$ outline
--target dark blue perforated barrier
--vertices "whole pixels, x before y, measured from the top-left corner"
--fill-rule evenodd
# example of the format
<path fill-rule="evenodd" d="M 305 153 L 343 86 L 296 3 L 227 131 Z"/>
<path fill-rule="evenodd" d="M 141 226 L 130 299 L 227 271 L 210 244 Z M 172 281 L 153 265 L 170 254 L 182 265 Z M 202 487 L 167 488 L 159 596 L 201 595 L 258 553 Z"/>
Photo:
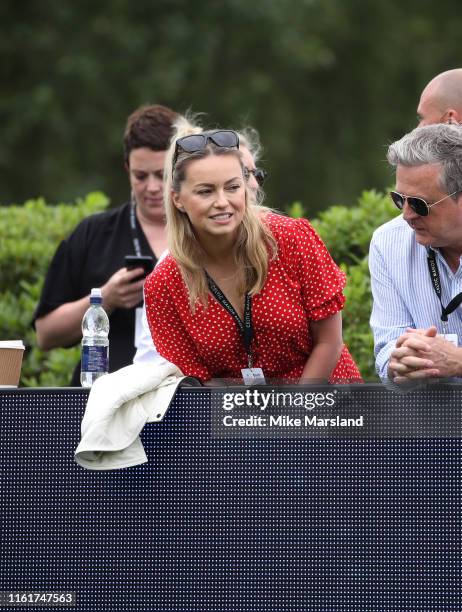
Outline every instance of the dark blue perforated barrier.
<path fill-rule="evenodd" d="M 210 389 L 180 390 L 163 423 L 147 425 L 142 435 L 149 463 L 115 472 L 89 472 L 76 465 L 73 458 L 87 395 L 83 390 L 59 389 L 0 391 L 1 471 L 1 590 L 76 591 L 78 611 L 143 611 L 280 612 L 456 612 L 462 610 L 461 565 L 461 439 L 303 439 L 220 439 L 211 434 Z M 383 393 L 380 386 L 370 392 Z"/>

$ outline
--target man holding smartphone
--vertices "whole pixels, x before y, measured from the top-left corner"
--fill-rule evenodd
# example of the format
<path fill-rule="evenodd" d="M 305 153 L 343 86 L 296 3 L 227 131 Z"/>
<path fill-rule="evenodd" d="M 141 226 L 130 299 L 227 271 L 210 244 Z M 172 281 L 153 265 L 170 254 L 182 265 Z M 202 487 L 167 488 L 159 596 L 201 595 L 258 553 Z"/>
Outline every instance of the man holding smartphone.
<path fill-rule="evenodd" d="M 120 207 L 88 217 L 81 222 L 67 239 L 59 245 L 47 273 L 40 301 L 34 316 L 38 346 L 44 350 L 75 345 L 81 340 L 81 320 L 89 304 L 89 295 L 92 287 L 101 287 L 104 307 L 110 318 L 110 356 L 109 371 L 114 371 L 131 363 L 136 350 L 137 332 L 140 328 L 144 278 L 166 247 L 165 217 L 163 203 L 163 176 L 164 162 L 177 114 L 169 108 L 158 105 L 140 107 L 128 118 L 124 136 L 124 158 L 132 193 L 130 201 Z M 74 372 L 71 385 L 79 387 L 80 363 Z"/>

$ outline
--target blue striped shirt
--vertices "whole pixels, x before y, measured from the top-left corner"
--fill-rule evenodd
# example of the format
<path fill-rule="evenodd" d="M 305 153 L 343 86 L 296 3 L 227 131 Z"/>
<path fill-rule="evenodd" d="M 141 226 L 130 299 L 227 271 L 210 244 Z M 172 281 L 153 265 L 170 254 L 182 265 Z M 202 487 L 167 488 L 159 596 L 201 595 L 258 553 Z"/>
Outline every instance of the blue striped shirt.
<path fill-rule="evenodd" d="M 443 333 L 441 318 L 441 305 L 432 284 L 427 261 L 427 247 L 421 245 L 416 241 L 414 232 L 400 215 L 380 227 L 374 232 L 370 246 L 369 261 L 373 299 L 373 308 L 370 322 L 374 336 L 376 367 L 379 377 L 386 379 L 389 358 L 399 336 L 405 333 L 407 327 L 414 328 L 427 328 L 435 324 L 439 333 Z M 446 306 L 453 297 L 462 291 L 462 265 L 454 274 L 437 248 L 435 250 L 440 280 L 443 306 Z M 448 317 L 448 333 L 455 333 L 460 341 L 462 337 L 462 306 L 460 306 Z"/>

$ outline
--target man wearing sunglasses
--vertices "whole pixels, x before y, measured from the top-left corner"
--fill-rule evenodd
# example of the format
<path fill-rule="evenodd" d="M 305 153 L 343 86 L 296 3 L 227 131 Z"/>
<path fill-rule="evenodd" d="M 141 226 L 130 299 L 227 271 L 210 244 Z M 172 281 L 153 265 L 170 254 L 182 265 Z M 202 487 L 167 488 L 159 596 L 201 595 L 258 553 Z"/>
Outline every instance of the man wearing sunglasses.
<path fill-rule="evenodd" d="M 391 192 L 391 198 L 402 215 L 383 225 L 374 233 L 370 248 L 369 261 L 374 302 L 371 320 L 374 335 L 377 372 L 383 380 L 391 380 L 398 384 L 425 379 L 462 377 L 462 165 L 462 126 L 440 123 L 417 128 L 390 146 L 388 152 L 388 161 L 396 170 L 396 189 Z"/>

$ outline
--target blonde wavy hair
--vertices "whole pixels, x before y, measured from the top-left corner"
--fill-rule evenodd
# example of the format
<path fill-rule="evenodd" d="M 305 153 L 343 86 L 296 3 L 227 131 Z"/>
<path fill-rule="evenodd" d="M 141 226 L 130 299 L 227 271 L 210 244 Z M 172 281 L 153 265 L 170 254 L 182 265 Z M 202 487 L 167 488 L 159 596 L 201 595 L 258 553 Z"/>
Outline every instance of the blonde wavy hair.
<path fill-rule="evenodd" d="M 177 139 L 187 135 L 198 134 L 204 131 L 197 123 L 197 118 L 181 117 L 174 124 L 175 131 L 166 158 L 164 174 L 164 199 L 166 212 L 168 244 L 170 252 L 178 264 L 183 278 L 189 292 L 190 305 L 193 312 L 198 301 L 207 307 L 208 303 L 208 286 L 204 268 L 206 255 L 197 238 L 187 215 L 176 208 L 173 201 L 172 192 L 179 193 L 186 174 L 187 168 L 192 161 L 214 155 L 233 155 L 238 157 L 242 170 L 243 164 L 238 150 L 217 147 L 210 141 L 202 152 L 189 153 L 179 150 L 174 169 L 173 162 Z M 263 217 L 272 209 L 262 206 L 263 194 L 260 189 L 256 196 L 246 187 L 244 216 L 238 231 L 235 258 L 240 274 L 238 285 L 242 294 L 247 293 L 254 295 L 261 291 L 265 283 L 268 271 L 269 261 L 277 256 L 277 244 Z"/>

